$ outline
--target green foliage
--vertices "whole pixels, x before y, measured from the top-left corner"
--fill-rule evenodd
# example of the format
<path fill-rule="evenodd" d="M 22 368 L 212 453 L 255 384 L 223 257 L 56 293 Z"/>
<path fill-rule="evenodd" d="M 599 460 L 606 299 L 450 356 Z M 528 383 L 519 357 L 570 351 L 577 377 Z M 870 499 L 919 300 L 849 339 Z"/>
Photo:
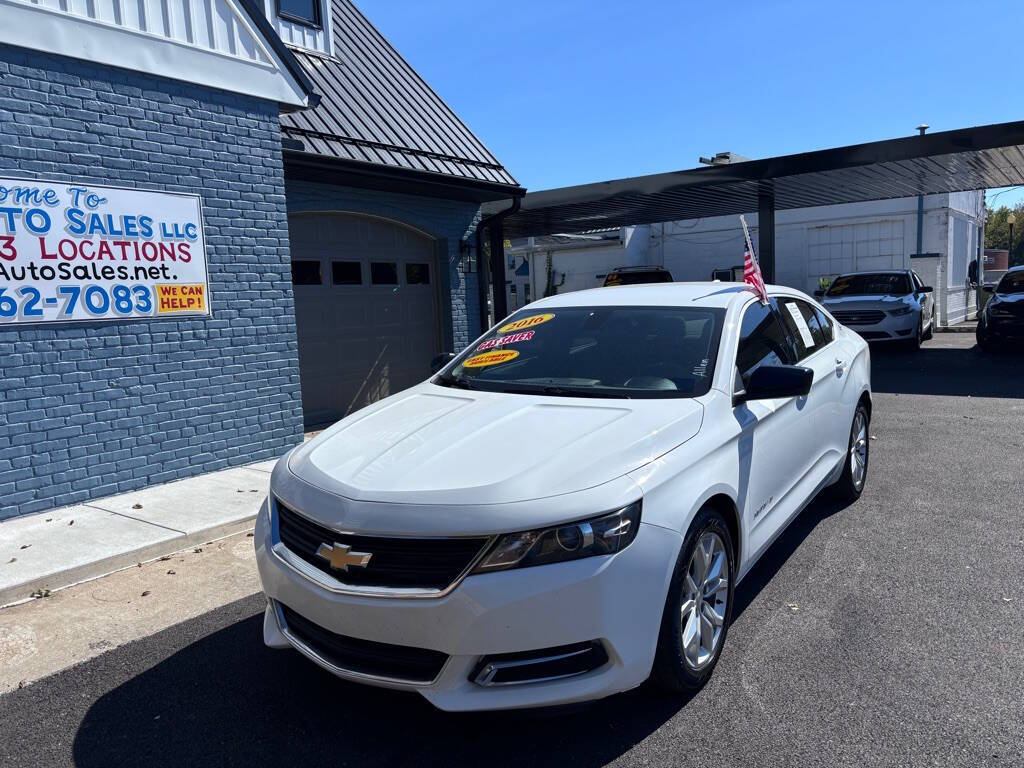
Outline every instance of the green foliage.
<path fill-rule="evenodd" d="M 994 209 L 986 207 L 987 217 L 985 228 L 985 248 L 1007 249 L 1010 245 L 1010 237 L 1008 217 L 1012 212 L 1015 217 L 1010 263 L 1014 265 L 1024 264 L 1024 201 L 1011 208 L 1004 206 Z"/>

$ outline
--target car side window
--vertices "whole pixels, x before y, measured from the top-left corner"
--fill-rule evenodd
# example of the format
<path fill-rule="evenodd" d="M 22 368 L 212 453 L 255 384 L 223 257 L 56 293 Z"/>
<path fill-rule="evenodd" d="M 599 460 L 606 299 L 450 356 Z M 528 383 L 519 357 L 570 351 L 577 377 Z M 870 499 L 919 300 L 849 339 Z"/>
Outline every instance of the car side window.
<path fill-rule="evenodd" d="M 813 307 L 804 301 L 786 297 L 778 300 L 781 308 L 780 314 L 795 343 L 799 361 L 815 353 L 832 339 L 827 339 Z"/>
<path fill-rule="evenodd" d="M 737 371 L 745 387 L 754 370 L 765 365 L 785 365 L 794 362 L 789 339 L 779 320 L 773 299 L 771 305 L 766 306 L 757 301 L 747 307 L 742 320 L 736 360 Z"/>
<path fill-rule="evenodd" d="M 832 342 L 835 338 L 835 333 L 833 324 L 830 318 L 820 309 L 813 307 L 814 311 L 823 334 L 825 344 Z"/>

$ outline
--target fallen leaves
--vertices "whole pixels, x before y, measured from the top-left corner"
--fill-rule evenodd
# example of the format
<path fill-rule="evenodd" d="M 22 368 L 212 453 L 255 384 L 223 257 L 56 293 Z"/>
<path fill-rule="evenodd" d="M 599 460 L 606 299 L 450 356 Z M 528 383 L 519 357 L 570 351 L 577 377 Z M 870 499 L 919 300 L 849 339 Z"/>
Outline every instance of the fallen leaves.
<path fill-rule="evenodd" d="M 40 588 L 35 590 L 31 593 L 31 597 L 35 599 L 39 599 L 44 598 L 51 596 L 51 590 L 47 588 Z"/>

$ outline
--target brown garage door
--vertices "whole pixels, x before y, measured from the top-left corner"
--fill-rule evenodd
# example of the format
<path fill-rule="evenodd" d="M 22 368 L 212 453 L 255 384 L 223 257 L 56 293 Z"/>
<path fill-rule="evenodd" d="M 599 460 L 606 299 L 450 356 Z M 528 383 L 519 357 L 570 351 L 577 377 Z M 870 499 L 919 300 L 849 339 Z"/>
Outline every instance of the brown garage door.
<path fill-rule="evenodd" d="M 294 214 L 289 220 L 302 399 L 306 425 L 310 427 L 330 423 L 370 403 L 411 386 L 429 376 L 430 359 L 439 352 L 437 274 L 434 243 L 429 237 L 389 221 L 356 214 Z"/>

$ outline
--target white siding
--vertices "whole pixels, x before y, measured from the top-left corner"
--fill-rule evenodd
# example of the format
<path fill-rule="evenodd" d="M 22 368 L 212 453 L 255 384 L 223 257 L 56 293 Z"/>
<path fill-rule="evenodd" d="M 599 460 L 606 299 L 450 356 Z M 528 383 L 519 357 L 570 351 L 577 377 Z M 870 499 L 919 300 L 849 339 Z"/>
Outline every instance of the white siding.
<path fill-rule="evenodd" d="M 266 15 L 283 41 L 288 44 L 329 54 L 332 53 L 332 47 L 330 19 L 330 5 L 329 0 L 318 0 L 321 4 L 320 12 L 323 25 L 320 29 L 301 24 L 292 22 L 277 16 L 277 0 L 262 0 Z"/>
<path fill-rule="evenodd" d="M 131 32 L 156 36 L 201 49 L 234 56 L 263 65 L 271 65 L 275 59 L 252 30 L 243 12 L 230 0 L 3 0 L 8 3 L 25 5 L 87 19 Z M 210 36 L 208 21 L 216 16 L 221 18 L 224 25 L 229 23 L 235 28 L 231 35 Z"/>

